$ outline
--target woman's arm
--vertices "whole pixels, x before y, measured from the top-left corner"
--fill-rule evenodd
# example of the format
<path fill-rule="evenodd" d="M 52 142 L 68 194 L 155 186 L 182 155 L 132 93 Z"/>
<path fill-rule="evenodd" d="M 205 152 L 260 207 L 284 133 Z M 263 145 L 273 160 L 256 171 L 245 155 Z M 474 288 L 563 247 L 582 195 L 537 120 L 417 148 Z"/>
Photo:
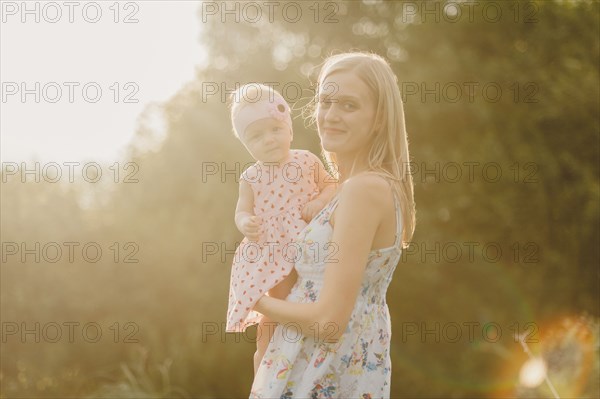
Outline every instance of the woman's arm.
<path fill-rule="evenodd" d="M 253 309 L 280 323 L 297 322 L 305 335 L 318 334 L 318 338 L 336 341 L 341 337 L 347 326 L 358 296 L 368 258 L 376 231 L 383 219 L 387 195 L 382 194 L 390 192 L 389 186 L 384 180 L 373 175 L 365 174 L 351 178 L 344 183 L 335 214 L 335 221 L 331 243 L 325 243 L 323 250 L 332 249 L 338 251 L 333 253 L 325 268 L 324 285 L 316 302 L 312 303 L 293 303 L 266 296 L 261 297 Z"/>

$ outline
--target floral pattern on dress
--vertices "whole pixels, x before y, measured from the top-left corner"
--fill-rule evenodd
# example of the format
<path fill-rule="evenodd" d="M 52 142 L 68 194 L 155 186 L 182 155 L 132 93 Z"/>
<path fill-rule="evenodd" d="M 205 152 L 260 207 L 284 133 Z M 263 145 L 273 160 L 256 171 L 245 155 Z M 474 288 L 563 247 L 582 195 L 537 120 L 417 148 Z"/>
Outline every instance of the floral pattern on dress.
<path fill-rule="evenodd" d="M 398 199 L 394 196 L 396 208 L 396 241 L 392 247 L 375 250 L 369 253 L 363 281 L 347 327 L 337 342 L 331 343 L 316 340 L 309 331 L 299 339 L 291 339 L 284 325 L 277 326 L 251 387 L 250 398 L 360 398 L 364 399 L 389 398 L 391 377 L 390 341 L 391 333 L 391 322 L 385 296 L 394 271 L 400 259 L 401 214 Z M 308 303 L 317 301 L 322 288 L 327 255 L 322 249 L 331 239 L 333 229 L 329 221 L 337 203 L 337 195 L 299 234 L 296 243 L 303 254 L 294 266 L 298 274 L 298 280 L 285 300 L 298 303 Z M 309 248 L 320 248 L 316 251 L 306 254 Z"/>

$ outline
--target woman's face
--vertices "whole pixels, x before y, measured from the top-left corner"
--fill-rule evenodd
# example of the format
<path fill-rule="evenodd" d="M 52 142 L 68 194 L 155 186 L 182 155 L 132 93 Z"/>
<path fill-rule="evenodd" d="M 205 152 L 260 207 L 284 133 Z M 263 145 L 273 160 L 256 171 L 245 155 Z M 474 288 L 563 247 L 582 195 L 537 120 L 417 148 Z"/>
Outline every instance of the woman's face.
<path fill-rule="evenodd" d="M 324 149 L 346 157 L 355 155 L 366 148 L 372 138 L 371 129 L 375 118 L 376 106 L 374 97 L 367 85 L 352 72 L 339 71 L 331 74 L 322 81 L 320 87 L 319 100 L 317 108 L 317 125 L 320 138 Z"/>

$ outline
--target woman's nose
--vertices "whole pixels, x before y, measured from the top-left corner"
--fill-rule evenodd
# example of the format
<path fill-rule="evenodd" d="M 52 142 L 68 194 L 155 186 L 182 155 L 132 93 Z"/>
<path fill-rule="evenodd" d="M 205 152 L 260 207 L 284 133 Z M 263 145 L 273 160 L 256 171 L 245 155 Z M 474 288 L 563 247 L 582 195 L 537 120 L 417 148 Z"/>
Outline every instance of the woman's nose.
<path fill-rule="evenodd" d="M 325 112 L 324 116 L 324 120 L 330 122 L 335 122 L 339 120 L 339 115 L 337 109 L 337 103 L 333 102 L 331 104 Z"/>

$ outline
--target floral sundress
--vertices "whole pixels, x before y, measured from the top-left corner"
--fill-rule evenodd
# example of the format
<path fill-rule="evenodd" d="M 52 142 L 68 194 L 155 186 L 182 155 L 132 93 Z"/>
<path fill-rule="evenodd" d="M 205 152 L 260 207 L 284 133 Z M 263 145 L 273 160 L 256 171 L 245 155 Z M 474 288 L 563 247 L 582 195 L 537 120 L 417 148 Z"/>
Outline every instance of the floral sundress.
<path fill-rule="evenodd" d="M 396 239 L 393 246 L 370 252 L 360 291 L 347 327 L 337 343 L 329 343 L 319 340 L 310 332 L 302 334 L 292 325 L 278 325 L 254 379 L 249 398 L 358 398 L 363 399 L 390 398 L 391 369 L 390 348 L 391 326 L 389 311 L 386 301 L 386 292 L 401 255 L 401 213 L 398 200 L 394 193 L 396 216 Z M 333 230 L 329 220 L 338 203 L 338 195 L 303 229 L 296 241 L 302 251 L 295 265 L 298 279 L 286 300 L 299 303 L 316 302 L 323 284 L 326 258 L 332 256 L 333 249 L 327 250 Z"/>

